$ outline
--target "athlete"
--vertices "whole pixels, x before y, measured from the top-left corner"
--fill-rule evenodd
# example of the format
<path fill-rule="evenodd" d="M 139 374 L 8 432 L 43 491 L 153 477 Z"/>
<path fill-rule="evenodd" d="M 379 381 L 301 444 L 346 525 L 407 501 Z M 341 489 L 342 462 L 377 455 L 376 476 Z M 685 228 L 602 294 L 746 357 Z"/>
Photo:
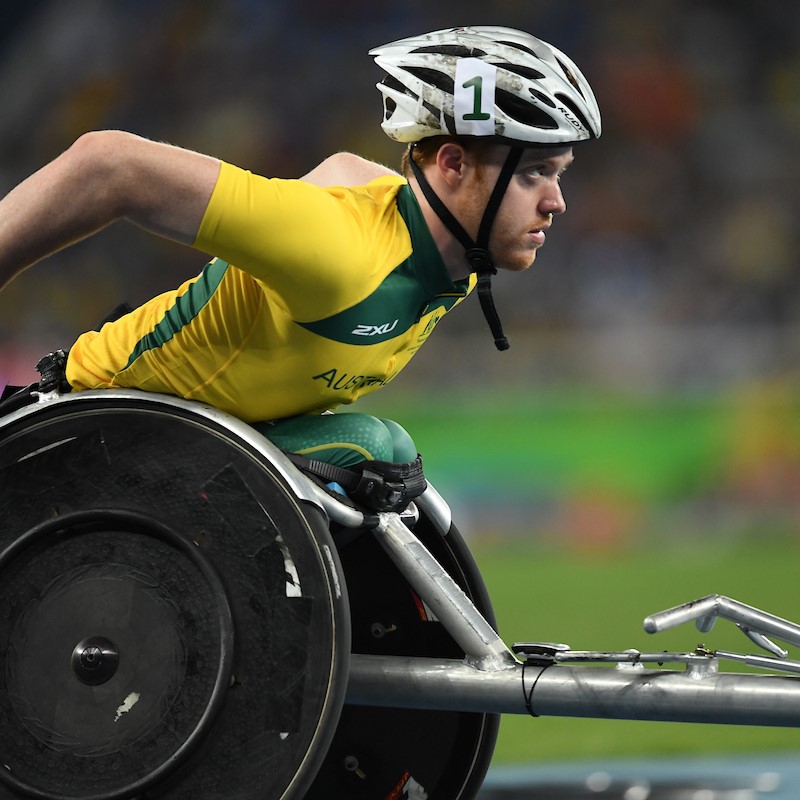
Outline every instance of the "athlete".
<path fill-rule="evenodd" d="M 206 402 L 253 424 L 281 448 L 344 466 L 367 460 L 411 463 L 417 455 L 413 442 L 399 425 L 362 414 L 322 414 L 383 386 L 399 373 L 445 315 L 476 287 L 498 348 L 508 347 L 490 296 L 490 277 L 498 269 L 524 271 L 531 266 L 555 217 L 566 210 L 559 180 L 573 159 L 573 144 L 600 136 L 600 116 L 592 90 L 576 65 L 557 49 L 520 30 L 480 26 L 443 30 L 394 42 L 370 52 L 387 76 L 378 85 L 384 101 L 383 131 L 407 146 L 401 175 L 350 154 L 335 154 L 301 180 L 266 179 L 212 157 L 117 131 L 90 132 L 0 201 L 0 286 L 40 259 L 121 219 L 215 256 L 199 275 L 96 330 L 82 334 L 65 355 L 62 390 L 131 387 Z"/>

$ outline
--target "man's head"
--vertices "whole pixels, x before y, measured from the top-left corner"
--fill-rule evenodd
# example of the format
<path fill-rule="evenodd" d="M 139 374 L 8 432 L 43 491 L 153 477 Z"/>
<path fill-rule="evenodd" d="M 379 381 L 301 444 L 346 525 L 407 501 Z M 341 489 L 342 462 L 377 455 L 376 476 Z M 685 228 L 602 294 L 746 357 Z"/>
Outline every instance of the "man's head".
<path fill-rule="evenodd" d="M 543 245 L 554 216 L 565 212 L 566 206 L 560 184 L 561 176 L 573 160 L 572 149 L 569 145 L 562 147 L 524 148 L 514 169 L 506 183 L 502 197 L 492 219 L 487 246 L 495 268 L 517 272 L 527 270 L 534 262 L 538 249 Z M 489 203 L 509 155 L 510 147 L 492 140 L 475 137 L 433 137 L 421 141 L 403 156 L 403 173 L 412 179 L 411 157 L 435 194 L 458 222 L 472 241 L 476 241 Z M 462 256 L 463 270 L 468 273 L 470 266 Z"/>
<path fill-rule="evenodd" d="M 526 33 L 505 27 L 477 26 L 442 30 L 394 42 L 369 51 L 388 75 L 377 85 L 384 98 L 383 130 L 393 139 L 410 144 L 403 167 L 409 177 L 413 175 L 429 204 L 453 236 L 463 245 L 469 268 L 478 274 L 479 297 L 499 349 L 507 347 L 490 295 L 490 279 L 498 267 L 519 271 L 530 266 L 554 215 L 566 209 L 558 180 L 572 159 L 572 144 L 601 136 L 600 113 L 592 89 L 575 64 L 561 51 Z"/>

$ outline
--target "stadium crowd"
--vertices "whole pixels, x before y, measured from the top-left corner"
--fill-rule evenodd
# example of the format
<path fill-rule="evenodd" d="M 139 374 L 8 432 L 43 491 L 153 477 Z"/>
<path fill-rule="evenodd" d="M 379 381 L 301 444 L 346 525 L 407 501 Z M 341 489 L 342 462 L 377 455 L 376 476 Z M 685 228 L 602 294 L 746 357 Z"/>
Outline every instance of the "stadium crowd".
<path fill-rule="evenodd" d="M 751 3 L 746 0 L 606 0 L 602 3 L 504 0 L 493 7 L 492 21 L 527 29 L 571 53 L 593 82 L 603 114 L 604 135 L 598 144 L 577 151 L 577 163 L 563 179 L 569 212 L 557 222 L 533 274 L 522 279 L 504 275 L 495 282 L 497 300 L 512 342 L 525 351 L 536 341 L 586 343 L 615 330 L 630 349 L 658 330 L 655 347 L 632 360 L 640 366 L 661 360 L 660 382 L 701 380 L 720 364 L 763 371 L 791 369 L 799 350 L 800 280 L 796 215 L 800 200 L 800 5 Z M 379 131 L 380 100 L 372 85 L 379 76 L 366 52 L 372 46 L 425 29 L 485 21 L 484 4 L 471 0 L 433 4 L 422 0 L 307 0 L 301 3 L 254 0 L 36 0 L 20 7 L 6 26 L 0 60 L 0 86 L 6 109 L 0 120 L 0 186 L 6 191 L 89 129 L 118 128 L 208 152 L 266 175 L 300 176 L 331 151 L 346 148 L 395 166 L 401 151 Z M 136 302 L 179 283 L 202 267 L 202 256 L 120 227 L 55 257 L 22 277 L 4 300 L 0 328 L 4 365 L 16 365 L 15 355 L 66 344 L 124 298 Z M 475 307 L 450 318 L 438 337 L 445 342 L 483 324 Z M 659 342 L 670 340 L 696 356 L 691 365 L 659 352 Z M 496 358 L 488 335 L 481 338 L 487 357 Z M 504 357 L 515 373 L 520 359 Z M 553 371 L 570 362 L 557 358 Z"/>

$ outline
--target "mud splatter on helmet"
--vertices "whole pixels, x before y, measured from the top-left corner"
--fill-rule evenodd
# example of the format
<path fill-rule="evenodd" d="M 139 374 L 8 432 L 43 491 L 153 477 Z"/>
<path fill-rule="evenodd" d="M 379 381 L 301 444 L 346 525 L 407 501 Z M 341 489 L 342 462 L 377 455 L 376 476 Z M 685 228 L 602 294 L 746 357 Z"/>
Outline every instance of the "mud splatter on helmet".
<path fill-rule="evenodd" d="M 383 130 L 394 140 L 411 143 L 436 135 L 464 135 L 493 136 L 511 143 L 547 145 L 566 144 L 599 137 L 601 133 L 600 111 L 590 85 L 573 61 L 558 49 L 527 33 L 505 27 L 474 26 L 448 29 L 403 39 L 369 51 L 387 75 L 378 85 L 384 99 Z"/>

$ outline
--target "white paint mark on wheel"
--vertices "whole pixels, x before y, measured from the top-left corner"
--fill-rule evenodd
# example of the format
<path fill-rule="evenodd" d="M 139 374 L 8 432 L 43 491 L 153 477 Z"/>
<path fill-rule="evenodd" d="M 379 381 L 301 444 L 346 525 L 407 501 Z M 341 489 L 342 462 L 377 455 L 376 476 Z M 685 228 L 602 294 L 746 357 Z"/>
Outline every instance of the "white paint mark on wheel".
<path fill-rule="evenodd" d="M 116 710 L 115 722 L 117 722 L 123 714 L 128 713 L 139 700 L 141 695 L 137 692 L 133 692 L 128 695 L 120 706 Z"/>

